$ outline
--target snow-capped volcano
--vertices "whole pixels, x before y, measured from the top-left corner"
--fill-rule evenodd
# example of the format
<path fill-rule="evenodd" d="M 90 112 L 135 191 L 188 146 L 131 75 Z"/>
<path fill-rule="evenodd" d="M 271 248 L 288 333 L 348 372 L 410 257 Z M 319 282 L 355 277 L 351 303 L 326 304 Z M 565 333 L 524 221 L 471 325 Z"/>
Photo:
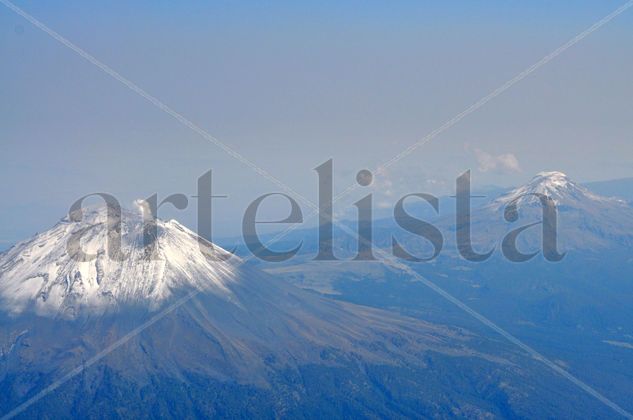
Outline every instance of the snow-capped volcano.
<path fill-rule="evenodd" d="M 543 195 L 550 198 L 556 206 L 584 206 L 598 203 L 612 205 L 627 205 L 624 201 L 613 198 L 604 197 L 594 194 L 585 188 L 571 180 L 566 174 L 556 171 L 549 172 L 540 172 L 528 183 L 511 191 L 494 201 L 492 205 L 497 207 L 504 206 L 516 200 L 518 206 L 530 203 L 539 203 L 538 195 Z"/>
<path fill-rule="evenodd" d="M 490 245 L 499 241 L 508 231 L 529 223 L 542 221 L 543 210 L 539 195 L 543 195 L 551 199 L 556 208 L 558 241 L 562 250 L 580 249 L 593 251 L 603 248 L 622 248 L 633 243 L 633 209 L 626 202 L 619 199 L 597 195 L 572 180 L 562 172 L 540 172 L 526 184 L 514 189 L 473 212 L 472 220 L 475 242 Z M 540 228 L 535 227 L 521 235 L 519 242 L 527 247 L 536 248 L 540 242 Z M 519 219 L 515 222 L 504 221 L 504 212 L 512 202 L 517 206 Z"/>
<path fill-rule="evenodd" d="M 177 289 L 193 288 L 212 291 L 219 294 L 229 294 L 226 283 L 234 280 L 232 264 L 225 260 L 229 253 L 202 239 L 175 220 L 146 222 L 140 205 L 135 211 L 123 210 L 108 219 L 108 207 L 90 208 L 64 218 L 51 229 L 17 245 L 0 256 L 0 301 L 4 309 L 15 314 L 31 309 L 41 315 L 75 317 L 82 311 L 97 312 L 113 309 L 122 304 L 142 305 L 154 310 Z M 149 231 L 157 233 L 151 244 L 147 239 Z M 120 247 L 107 244 L 117 244 L 120 239 Z"/>

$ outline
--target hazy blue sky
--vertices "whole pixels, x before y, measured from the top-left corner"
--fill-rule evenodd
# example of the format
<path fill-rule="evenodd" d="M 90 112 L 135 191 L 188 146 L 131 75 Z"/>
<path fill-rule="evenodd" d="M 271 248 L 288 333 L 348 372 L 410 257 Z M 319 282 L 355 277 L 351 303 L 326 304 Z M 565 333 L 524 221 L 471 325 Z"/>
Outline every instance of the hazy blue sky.
<path fill-rule="evenodd" d="M 502 1 L 424 2 L 141 2 L 52 2 L 16 1 L 17 5 L 124 75 L 293 188 L 316 201 L 316 177 L 312 168 L 334 157 L 338 190 L 353 182 L 359 168 L 371 168 L 388 159 L 621 5 L 621 1 L 604 0 L 589 2 Z M 279 189 L 171 118 L 0 4 L 0 194 L 0 241 L 14 241 L 53 224 L 76 198 L 91 191 L 112 191 L 127 205 L 135 198 L 176 192 L 195 193 L 196 177 L 213 168 L 217 193 L 230 196 L 218 204 L 217 229 L 220 234 L 239 233 L 241 212 L 259 194 Z M 477 184 L 511 185 L 525 182 L 541 170 L 563 170 L 579 182 L 633 176 L 633 8 L 395 166 L 379 184 L 377 203 L 382 205 L 403 192 L 425 191 L 445 195 L 458 173 L 471 168 Z M 179 218 L 192 225 L 192 212 Z"/>

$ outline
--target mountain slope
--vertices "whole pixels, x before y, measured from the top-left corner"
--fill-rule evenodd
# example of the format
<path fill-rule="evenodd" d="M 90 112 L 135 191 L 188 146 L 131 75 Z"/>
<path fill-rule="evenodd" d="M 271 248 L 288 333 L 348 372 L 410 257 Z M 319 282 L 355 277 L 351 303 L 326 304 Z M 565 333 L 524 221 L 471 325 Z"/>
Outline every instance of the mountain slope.
<path fill-rule="evenodd" d="M 585 186 L 593 192 L 605 196 L 617 197 L 626 201 L 630 204 L 633 203 L 633 178 L 623 178 L 621 179 L 617 179 L 605 181 L 597 181 L 586 183 Z"/>
<path fill-rule="evenodd" d="M 202 240 L 173 222 L 159 222 L 160 263 L 139 251 L 139 235 L 145 229 L 131 213 L 122 224 L 124 250 L 131 250 L 131 262 L 109 261 L 100 275 L 95 262 L 77 263 L 65 254 L 67 232 L 88 231 L 86 248 L 97 253 L 104 249 L 106 225 L 101 208 L 79 221 L 65 220 L 55 228 L 21 244 L 3 257 L 0 279 L 3 301 L 0 319 L 0 410 L 4 415 L 73 370 L 83 367 L 59 388 L 22 412 L 23 417 L 232 417 L 292 417 L 311 418 L 327 416 L 444 417 L 459 415 L 475 418 L 591 412 L 605 414 L 609 411 L 571 387 L 565 380 L 544 372 L 538 363 L 498 342 L 491 342 L 466 331 L 397 316 L 384 311 L 333 301 L 288 285 L 259 272 L 240 267 L 234 262 L 208 260 L 197 246 Z M 197 295 L 90 366 L 85 363 L 178 299 L 195 290 Z M 41 300 L 41 291 L 48 279 L 59 298 Z M 30 272 L 51 273 L 33 287 Z M 109 300 L 102 301 L 103 291 L 110 291 Z M 534 413 L 534 400 L 539 401 L 539 413 Z"/>

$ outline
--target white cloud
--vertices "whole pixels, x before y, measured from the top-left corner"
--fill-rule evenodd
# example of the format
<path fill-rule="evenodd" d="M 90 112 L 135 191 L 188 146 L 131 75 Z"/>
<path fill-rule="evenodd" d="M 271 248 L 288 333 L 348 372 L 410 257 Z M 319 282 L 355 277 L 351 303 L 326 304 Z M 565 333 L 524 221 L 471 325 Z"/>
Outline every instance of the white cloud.
<path fill-rule="evenodd" d="M 493 155 L 480 149 L 476 148 L 474 152 L 481 172 L 488 172 L 492 171 L 505 172 L 521 172 L 521 168 L 518 160 L 514 154 L 510 153 L 497 155 Z"/>

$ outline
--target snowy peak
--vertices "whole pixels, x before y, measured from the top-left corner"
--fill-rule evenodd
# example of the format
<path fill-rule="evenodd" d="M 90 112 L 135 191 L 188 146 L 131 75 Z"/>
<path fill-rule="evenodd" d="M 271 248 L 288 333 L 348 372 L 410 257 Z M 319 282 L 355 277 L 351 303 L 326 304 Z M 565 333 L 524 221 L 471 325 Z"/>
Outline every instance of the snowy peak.
<path fill-rule="evenodd" d="M 227 284 L 234 280 L 234 265 L 228 261 L 229 253 L 203 239 L 176 221 L 151 220 L 143 212 L 143 205 L 134 211 L 124 210 L 114 213 L 110 207 L 89 208 L 68 215 L 51 229 L 17 245 L 0 256 L 0 305 L 6 311 L 15 314 L 30 310 L 38 314 L 73 318 L 84 312 L 92 313 L 113 310 L 124 304 L 142 305 L 154 310 L 179 289 L 197 289 L 224 295 L 230 294 Z"/>
<path fill-rule="evenodd" d="M 574 197 L 578 198 L 583 197 L 589 199 L 599 199 L 601 198 L 589 192 L 588 190 L 572 181 L 567 175 L 561 172 L 554 171 L 552 172 L 540 172 L 524 187 L 524 193 L 541 194 L 551 198 L 556 202 L 557 200 L 561 201 L 567 198 Z"/>
<path fill-rule="evenodd" d="M 603 249 L 623 250 L 633 245 L 633 209 L 625 201 L 595 194 L 575 182 L 562 172 L 541 172 L 524 185 L 514 189 L 473 212 L 472 221 L 472 232 L 480 232 L 473 238 L 485 249 L 497 244 L 500 238 L 505 238 L 508 233 L 531 223 L 542 223 L 545 214 L 539 196 L 545 196 L 551 199 L 556 207 L 557 248 L 561 253 L 573 250 L 584 250 L 593 253 Z M 520 234 L 517 242 L 522 249 L 531 250 L 541 249 L 543 243 L 542 228 L 535 226 Z M 509 204 L 516 204 L 518 220 L 512 220 L 516 214 L 505 212 L 512 209 Z"/>
<path fill-rule="evenodd" d="M 607 204 L 620 206 L 624 204 L 621 200 L 600 196 L 592 193 L 587 189 L 572 181 L 566 174 L 556 171 L 550 172 L 540 172 L 528 183 L 500 197 L 492 203 L 492 207 L 498 208 L 515 201 L 519 207 L 525 205 L 540 204 L 539 196 L 542 195 L 551 198 L 556 206 L 582 207 L 593 204 Z"/>
<path fill-rule="evenodd" d="M 534 192 L 549 192 L 572 188 L 576 186 L 564 172 L 552 171 L 550 172 L 540 172 L 532 179 L 528 185 L 533 188 Z"/>

